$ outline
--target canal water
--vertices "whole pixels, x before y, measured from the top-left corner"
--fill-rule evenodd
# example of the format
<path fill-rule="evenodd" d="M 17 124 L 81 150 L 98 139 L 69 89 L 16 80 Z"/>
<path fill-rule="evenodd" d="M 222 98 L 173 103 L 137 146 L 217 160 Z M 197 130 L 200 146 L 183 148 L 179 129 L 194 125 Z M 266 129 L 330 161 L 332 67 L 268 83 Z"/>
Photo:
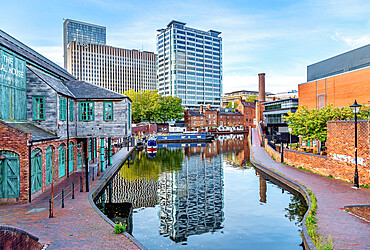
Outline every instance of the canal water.
<path fill-rule="evenodd" d="M 95 201 L 98 207 L 111 219 L 115 222 L 123 222 L 128 225 L 127 231 L 149 249 L 197 248 L 210 249 L 302 249 L 302 239 L 300 235 L 302 218 L 307 208 L 301 199 L 260 174 L 256 170 L 249 162 L 249 150 L 247 138 L 241 135 L 230 135 L 221 137 L 211 143 L 203 144 L 178 144 L 158 145 L 158 151 L 149 153 L 137 151 L 133 155 L 130 164 L 125 164 L 121 169 L 112 179 Z"/>

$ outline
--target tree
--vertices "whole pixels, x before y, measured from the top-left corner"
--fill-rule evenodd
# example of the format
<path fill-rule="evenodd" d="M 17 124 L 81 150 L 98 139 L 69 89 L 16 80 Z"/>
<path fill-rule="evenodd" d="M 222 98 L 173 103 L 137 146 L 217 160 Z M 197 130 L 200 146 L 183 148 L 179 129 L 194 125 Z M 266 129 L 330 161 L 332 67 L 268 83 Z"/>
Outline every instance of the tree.
<path fill-rule="evenodd" d="M 338 108 L 334 108 L 331 106 L 329 106 L 319 109 L 308 110 L 306 106 L 300 106 L 295 113 L 289 112 L 283 119 L 288 122 L 288 126 L 292 129 L 292 135 L 302 136 L 304 140 L 319 140 L 323 142 L 327 140 L 327 121 L 333 121 L 349 119 L 353 119 L 354 115 L 349 107 Z"/>
<path fill-rule="evenodd" d="M 135 124 L 144 120 L 151 122 L 152 121 L 159 121 L 180 120 L 183 116 L 183 109 L 181 105 L 182 101 L 180 98 L 170 96 L 164 97 L 155 90 L 137 91 L 130 89 L 123 94 L 127 95 L 132 101 L 132 113 Z"/>
<path fill-rule="evenodd" d="M 252 95 L 248 96 L 245 100 L 247 102 L 253 102 L 257 99 L 257 95 Z"/>

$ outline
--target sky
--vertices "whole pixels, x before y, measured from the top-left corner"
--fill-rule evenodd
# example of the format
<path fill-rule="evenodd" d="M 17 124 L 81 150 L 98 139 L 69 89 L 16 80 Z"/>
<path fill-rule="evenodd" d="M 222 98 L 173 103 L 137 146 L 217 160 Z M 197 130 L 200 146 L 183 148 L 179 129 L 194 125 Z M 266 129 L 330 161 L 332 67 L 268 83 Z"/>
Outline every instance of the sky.
<path fill-rule="evenodd" d="M 14 0 L 10 1 L 0 0 L 1 11 L 0 24 L 1 29 L 61 66 L 63 65 L 63 21 L 67 18 L 100 25 L 107 27 L 107 45 L 128 49 L 140 49 L 156 52 L 155 46 L 157 29 L 164 28 L 172 20 L 184 22 L 190 27 L 205 30 L 216 30 L 222 32 L 223 46 L 223 93 L 239 90 L 258 90 L 258 73 L 266 73 L 266 91 L 276 93 L 298 89 L 298 84 L 306 82 L 306 66 L 370 43 L 370 0 L 258 0 L 188 1 L 154 0 L 150 1 L 98 0 L 51 0 Z"/>

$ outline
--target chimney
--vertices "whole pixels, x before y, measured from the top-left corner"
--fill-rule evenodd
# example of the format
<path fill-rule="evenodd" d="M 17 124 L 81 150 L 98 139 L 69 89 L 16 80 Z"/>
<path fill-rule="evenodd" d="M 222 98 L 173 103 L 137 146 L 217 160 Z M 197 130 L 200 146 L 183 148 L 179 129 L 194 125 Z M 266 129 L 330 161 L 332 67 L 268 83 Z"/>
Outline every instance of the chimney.
<path fill-rule="evenodd" d="M 203 105 L 201 103 L 200 108 L 200 113 L 203 113 Z"/>
<path fill-rule="evenodd" d="M 265 73 L 260 73 L 258 74 L 259 78 L 259 92 L 258 101 L 261 102 L 265 102 Z"/>

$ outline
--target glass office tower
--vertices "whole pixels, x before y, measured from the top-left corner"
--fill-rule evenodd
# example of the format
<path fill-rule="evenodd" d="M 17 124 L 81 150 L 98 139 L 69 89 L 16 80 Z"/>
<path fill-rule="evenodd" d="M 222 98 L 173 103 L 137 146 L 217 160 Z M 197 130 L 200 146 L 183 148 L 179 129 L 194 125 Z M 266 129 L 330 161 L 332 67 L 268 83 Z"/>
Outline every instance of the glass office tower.
<path fill-rule="evenodd" d="M 185 27 L 186 23 L 171 21 L 164 30 L 159 28 L 157 36 L 157 85 L 158 93 L 167 96 L 174 96 L 182 99 L 182 105 L 187 108 L 199 108 L 200 105 L 209 105 L 212 107 L 219 107 L 221 104 L 222 82 L 222 38 L 219 36 L 221 32 L 211 30 L 206 31 Z"/>
<path fill-rule="evenodd" d="M 64 57 L 64 68 L 67 69 L 67 46 L 71 41 L 75 41 L 83 43 L 89 43 L 93 44 L 106 45 L 106 27 L 74 20 L 66 19 L 63 24 L 63 35 Z"/>

